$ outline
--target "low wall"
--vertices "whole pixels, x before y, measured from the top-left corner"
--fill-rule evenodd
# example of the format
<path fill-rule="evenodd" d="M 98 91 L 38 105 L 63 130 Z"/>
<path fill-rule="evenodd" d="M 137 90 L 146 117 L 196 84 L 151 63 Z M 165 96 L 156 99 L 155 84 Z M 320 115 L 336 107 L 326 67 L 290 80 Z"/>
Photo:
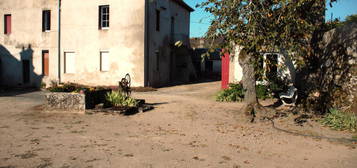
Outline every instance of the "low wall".
<path fill-rule="evenodd" d="M 52 109 L 56 110 L 57 109 L 61 110 L 78 111 L 83 111 L 83 112 L 87 109 L 92 109 L 96 107 L 96 105 L 103 103 L 105 104 L 106 102 L 105 97 L 108 92 L 111 92 L 111 89 L 106 89 L 104 90 L 92 91 L 88 91 L 84 94 L 77 93 L 55 92 L 48 93 L 45 95 L 46 99 L 46 107 L 48 110 Z"/>
<path fill-rule="evenodd" d="M 74 93 L 54 92 L 50 93 L 48 93 L 45 95 L 46 99 L 46 108 L 49 109 L 55 109 L 68 110 L 85 111 L 86 107 L 85 95 L 84 94 Z"/>

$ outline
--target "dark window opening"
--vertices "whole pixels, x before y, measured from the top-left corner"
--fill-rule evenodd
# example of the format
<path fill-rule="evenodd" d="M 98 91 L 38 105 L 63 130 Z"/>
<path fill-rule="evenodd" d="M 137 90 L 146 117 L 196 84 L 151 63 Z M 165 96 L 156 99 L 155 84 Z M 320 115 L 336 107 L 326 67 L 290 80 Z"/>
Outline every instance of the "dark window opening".
<path fill-rule="evenodd" d="M 104 29 L 109 28 L 109 5 L 102 5 L 104 6 L 99 6 L 99 29 Z"/>
<path fill-rule="evenodd" d="M 8 35 L 11 34 L 11 15 L 9 14 L 5 15 L 4 16 L 4 34 Z"/>
<path fill-rule="evenodd" d="M 158 51 L 155 52 L 156 56 L 156 70 L 159 71 L 160 69 L 160 61 L 159 56 L 160 58 L 160 52 Z"/>
<path fill-rule="evenodd" d="M 160 31 L 160 10 L 156 10 L 156 31 Z"/>
<path fill-rule="evenodd" d="M 43 50 L 42 53 L 42 75 L 47 76 L 49 76 L 49 51 L 47 50 Z"/>
<path fill-rule="evenodd" d="M 271 80 L 275 80 L 277 77 L 277 71 L 278 59 L 278 55 L 276 54 L 270 54 L 266 56 L 266 77 Z"/>
<path fill-rule="evenodd" d="M 50 31 L 51 29 L 51 11 L 49 10 L 44 10 L 42 13 L 42 32 Z"/>
<path fill-rule="evenodd" d="M 23 76 L 23 83 L 26 84 L 30 82 L 30 61 L 28 60 L 22 60 L 22 64 Z"/>
<path fill-rule="evenodd" d="M 173 17 L 171 17 L 171 35 L 173 36 L 175 33 L 175 18 Z"/>

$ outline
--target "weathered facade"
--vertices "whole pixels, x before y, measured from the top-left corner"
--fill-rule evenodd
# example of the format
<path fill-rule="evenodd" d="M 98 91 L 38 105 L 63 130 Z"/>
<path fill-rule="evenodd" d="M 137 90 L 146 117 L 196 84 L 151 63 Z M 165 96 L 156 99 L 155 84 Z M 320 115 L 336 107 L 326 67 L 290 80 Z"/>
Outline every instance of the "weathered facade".
<path fill-rule="evenodd" d="M 117 85 L 118 81 L 128 73 L 132 76 L 132 86 L 148 86 L 163 85 L 170 82 L 170 74 L 173 69 L 174 61 L 171 44 L 178 40 L 185 42 L 189 37 L 190 13 L 192 9 L 180 0 L 93 0 L 84 2 L 80 0 L 61 0 L 61 6 L 58 0 L 0 0 L 0 26 L 3 30 L 0 36 L 0 85 L 21 86 L 39 86 L 42 82 L 47 84 L 53 81 L 70 82 L 96 86 L 100 85 L 104 86 Z M 61 11 L 59 16 L 59 6 Z"/>
<path fill-rule="evenodd" d="M 286 58 L 283 54 L 276 52 L 272 52 L 270 53 L 262 53 L 263 57 L 263 59 L 260 65 L 261 67 L 264 71 L 263 76 L 264 74 L 263 79 L 267 79 L 271 76 L 277 76 L 282 79 L 286 79 L 293 83 L 295 82 L 295 66 L 292 60 L 287 55 Z M 243 47 L 236 47 L 234 52 L 235 53 L 230 56 L 229 60 L 229 64 L 223 66 L 229 66 L 229 74 L 228 83 L 238 83 L 242 81 L 243 77 L 243 70 L 238 60 L 239 55 L 242 48 Z M 266 81 L 257 81 L 263 83 Z"/>

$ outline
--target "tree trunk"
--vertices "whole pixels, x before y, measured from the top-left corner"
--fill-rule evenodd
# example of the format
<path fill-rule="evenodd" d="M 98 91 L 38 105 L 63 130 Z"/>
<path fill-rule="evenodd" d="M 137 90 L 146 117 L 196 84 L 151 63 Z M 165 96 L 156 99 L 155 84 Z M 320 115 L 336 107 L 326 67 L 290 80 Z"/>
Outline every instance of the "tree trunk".
<path fill-rule="evenodd" d="M 248 54 L 243 48 L 239 55 L 239 63 L 241 66 L 243 70 L 243 76 L 242 81 L 243 87 L 245 90 L 244 102 L 245 102 L 247 106 L 246 105 L 245 113 L 252 114 L 254 119 L 255 115 L 255 110 L 254 110 L 258 103 L 257 97 L 256 94 L 256 83 L 254 65 L 253 66 L 254 61 L 254 57 L 250 54 Z"/>

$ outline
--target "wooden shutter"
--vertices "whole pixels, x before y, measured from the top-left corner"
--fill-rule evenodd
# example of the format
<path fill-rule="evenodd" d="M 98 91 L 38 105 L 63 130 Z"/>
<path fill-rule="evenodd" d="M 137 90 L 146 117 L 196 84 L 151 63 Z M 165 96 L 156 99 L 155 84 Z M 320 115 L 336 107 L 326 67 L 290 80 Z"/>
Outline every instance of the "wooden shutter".
<path fill-rule="evenodd" d="M 101 71 L 109 71 L 110 69 L 109 56 L 109 52 L 105 51 L 104 53 L 104 51 L 100 53 L 101 58 L 100 63 L 101 63 L 100 68 Z"/>
<path fill-rule="evenodd" d="M 5 19 L 4 17 L 5 23 L 5 29 L 4 33 L 7 34 L 11 34 L 11 15 L 5 15 Z"/>
<path fill-rule="evenodd" d="M 66 52 L 65 55 L 65 73 L 75 73 L 75 53 L 73 52 Z"/>
<path fill-rule="evenodd" d="M 42 52 L 43 66 L 43 75 L 45 76 L 49 76 L 49 53 L 48 51 L 44 51 Z"/>

